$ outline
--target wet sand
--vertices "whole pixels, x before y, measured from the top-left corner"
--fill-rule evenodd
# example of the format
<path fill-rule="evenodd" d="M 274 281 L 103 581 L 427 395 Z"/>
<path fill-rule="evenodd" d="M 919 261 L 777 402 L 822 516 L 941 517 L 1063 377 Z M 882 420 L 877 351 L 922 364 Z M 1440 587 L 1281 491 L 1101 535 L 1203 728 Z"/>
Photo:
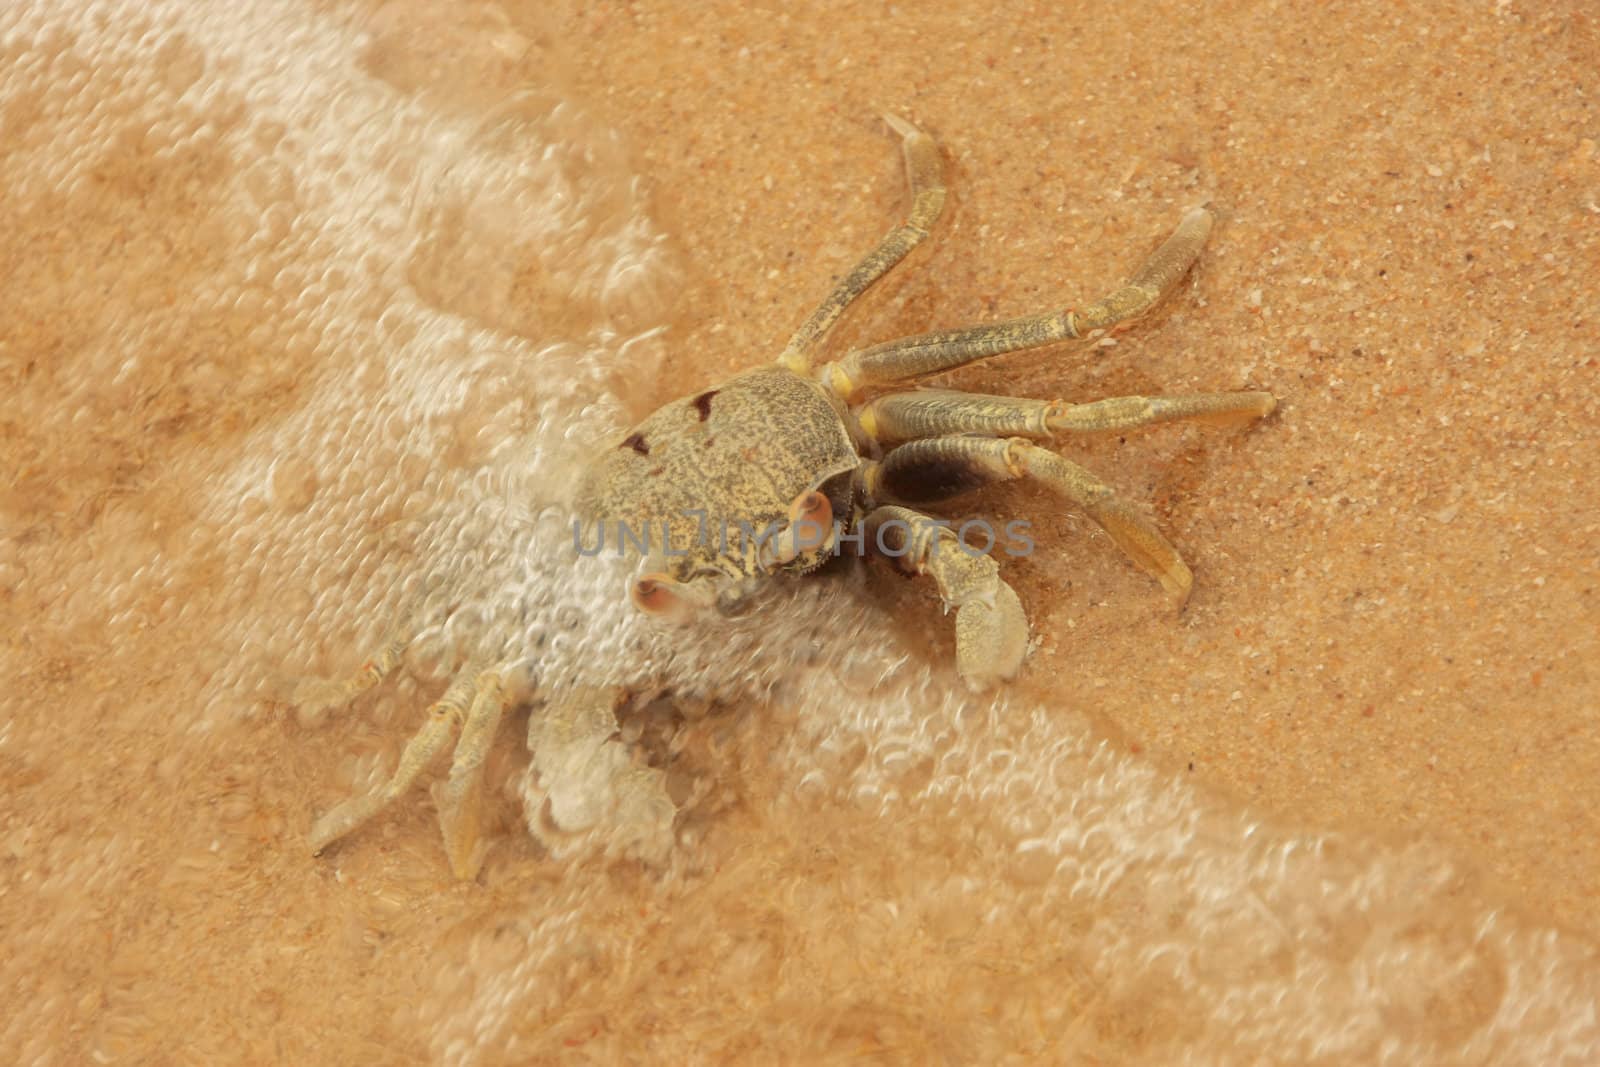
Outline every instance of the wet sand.
<path fill-rule="evenodd" d="M 817 6 L 786 14 L 732 4 L 451 8 L 405 3 L 238 16 L 200 8 L 0 16 L 3 412 L 0 581 L 6 709 L 0 716 L 0 978 L 16 1011 L 0 1030 L 13 1062 L 501 1062 L 846 1058 L 1124 1062 L 1583 1062 L 1596 1054 L 1599 765 L 1596 268 L 1600 268 L 1600 29 L 1580 5 L 1234 5 L 1053 8 Z M 1257 387 L 1280 397 L 1279 413 L 1242 434 L 1169 427 L 1062 446 L 1154 516 L 1196 570 L 1195 593 L 1181 615 L 1090 524 L 1026 487 L 993 492 L 985 513 L 1035 522 L 1041 551 L 1009 568 L 1038 638 L 1021 678 L 995 701 L 966 699 L 949 669 L 953 634 L 930 588 L 881 573 L 804 601 L 770 639 L 815 644 L 791 678 L 682 728 L 685 761 L 705 787 L 669 870 L 547 856 L 520 825 L 521 717 L 491 757 L 495 847 L 477 883 L 451 880 L 425 788 L 321 859 L 303 845 L 312 818 L 389 768 L 444 678 L 424 662 L 327 724 L 301 724 L 288 701 L 296 678 L 349 672 L 379 643 L 415 575 L 444 574 L 475 605 L 516 569 L 486 507 L 499 485 L 556 486 L 584 447 L 669 399 L 765 358 L 905 206 L 899 160 L 879 110 L 914 119 L 942 142 L 952 198 L 938 233 L 840 328 L 834 348 L 1088 301 L 1115 285 L 1193 203 L 1214 202 L 1225 220 L 1175 299 L 1107 344 L 1015 354 L 947 376 L 954 388 L 1067 399 Z"/>

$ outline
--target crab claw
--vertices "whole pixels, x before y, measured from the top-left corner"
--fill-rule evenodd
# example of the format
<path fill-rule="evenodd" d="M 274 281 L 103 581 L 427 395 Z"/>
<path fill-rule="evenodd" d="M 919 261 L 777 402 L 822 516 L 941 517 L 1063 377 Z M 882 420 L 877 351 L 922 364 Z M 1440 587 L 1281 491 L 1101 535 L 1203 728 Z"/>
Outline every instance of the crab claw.
<path fill-rule="evenodd" d="M 1018 671 L 1025 655 L 1028 637 L 1028 625 L 1018 596 L 1008 584 L 997 578 L 990 597 L 967 600 L 956 611 L 957 671 L 972 690 L 981 691 L 1014 677 Z"/>
<path fill-rule="evenodd" d="M 667 789 L 664 771 L 639 765 L 617 738 L 616 692 L 605 688 L 579 687 L 556 698 L 530 717 L 528 743 L 533 755 L 523 789 L 528 828 L 555 857 L 574 854 L 590 846 L 599 846 L 609 854 L 634 857 L 652 866 L 664 865 L 671 853 L 677 809 Z"/>
<path fill-rule="evenodd" d="M 946 610 L 956 610 L 957 670 L 972 690 L 981 691 L 1016 675 L 1027 652 L 1028 626 L 1018 594 L 999 576 L 999 567 L 991 557 L 966 550 L 956 533 L 925 515 L 897 506 L 880 506 L 867 516 L 866 529 L 875 542 L 906 573 L 927 575 L 934 578 Z"/>

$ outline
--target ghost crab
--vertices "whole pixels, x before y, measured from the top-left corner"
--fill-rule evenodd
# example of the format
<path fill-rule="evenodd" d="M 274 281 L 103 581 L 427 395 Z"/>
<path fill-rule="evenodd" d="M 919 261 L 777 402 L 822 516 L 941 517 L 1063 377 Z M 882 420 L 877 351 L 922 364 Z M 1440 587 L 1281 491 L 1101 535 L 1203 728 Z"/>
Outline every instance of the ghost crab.
<path fill-rule="evenodd" d="M 593 460 L 577 492 L 577 512 L 598 525 L 602 545 L 607 523 L 631 530 L 646 561 L 628 593 L 647 614 L 683 619 L 712 608 L 730 614 L 771 578 L 814 571 L 847 540 L 874 546 L 910 574 L 928 576 L 955 617 L 957 673 L 976 690 L 1013 677 L 1023 661 L 1029 631 L 1020 601 L 989 554 L 974 551 L 949 524 L 916 510 L 995 483 L 1030 478 L 1083 510 L 1181 605 L 1193 584 L 1189 567 L 1158 530 L 1093 474 L 1035 443 L 1062 434 L 1123 430 L 1180 419 L 1239 425 L 1272 413 L 1276 400 L 1264 391 L 1114 398 L 1082 404 L 901 387 L 904 383 L 1007 352 L 1084 339 L 1142 315 L 1174 290 L 1196 259 L 1214 223 L 1207 207 L 1194 208 L 1126 283 L 1095 303 L 986 325 L 935 332 L 874 345 L 817 366 L 813 359 L 840 315 L 928 235 L 946 200 L 936 142 L 907 121 L 885 116 L 901 143 L 912 201 L 910 212 L 836 286 L 771 363 L 660 408 Z M 559 695 L 529 723 L 534 772 L 545 780 L 543 811 L 529 813 L 530 828 L 547 843 L 617 816 L 641 829 L 630 840 L 636 851 L 660 851 L 675 813 L 659 772 L 633 765 L 616 742 L 615 693 L 602 689 L 579 689 Z M 316 822 L 310 837 L 317 852 L 364 823 L 401 795 L 459 729 L 450 775 L 437 796 L 449 860 L 458 876 L 472 877 L 482 860 L 477 822 L 484 758 L 513 693 L 504 671 L 475 664 L 460 672 L 406 748 L 394 775 L 377 791 L 342 802 Z M 395 642 L 350 681 L 309 698 L 321 706 L 339 705 L 383 679 L 400 661 L 405 642 Z M 654 549 L 637 540 L 638 530 L 661 532 Z"/>

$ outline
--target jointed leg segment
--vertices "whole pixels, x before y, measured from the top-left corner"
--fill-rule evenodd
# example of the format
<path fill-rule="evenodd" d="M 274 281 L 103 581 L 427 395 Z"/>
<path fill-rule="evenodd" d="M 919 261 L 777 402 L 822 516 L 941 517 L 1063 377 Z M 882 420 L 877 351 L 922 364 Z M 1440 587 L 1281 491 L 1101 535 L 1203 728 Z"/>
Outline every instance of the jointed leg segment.
<path fill-rule="evenodd" d="M 351 677 L 343 682 L 333 683 L 320 679 L 308 681 L 298 688 L 292 699 L 299 709 L 301 723 L 309 723 L 317 720 L 329 710 L 347 705 L 357 697 L 380 684 L 401 661 L 410 639 L 394 639 L 386 645 Z"/>
<path fill-rule="evenodd" d="M 374 792 L 344 801 L 318 819 L 310 832 L 310 844 L 316 853 L 365 824 L 404 794 L 460 729 L 449 779 L 436 790 L 442 830 L 453 871 L 460 878 L 474 878 L 481 863 L 479 823 L 484 761 L 510 699 L 500 674 L 471 663 L 458 672 L 439 701 L 429 708 L 424 724 L 407 744 L 391 777 Z"/>
<path fill-rule="evenodd" d="M 435 798 L 448 857 L 454 872 L 460 878 L 474 878 L 482 863 L 484 851 L 480 833 L 485 762 L 504 714 L 511 701 L 501 674 L 486 670 L 476 677 L 476 693 L 457 742 L 448 779 L 435 787 Z"/>
<path fill-rule="evenodd" d="M 1028 477 L 1055 491 L 1083 509 L 1139 567 L 1159 580 L 1168 593 L 1182 602 L 1192 586 L 1192 573 L 1174 548 L 1155 527 L 1115 494 L 1112 488 L 1081 467 L 1022 438 L 1001 439 L 972 436 L 949 436 L 912 441 L 890 451 L 869 478 L 869 486 L 886 499 L 915 503 L 939 501 L 990 484 Z"/>
<path fill-rule="evenodd" d="M 1125 285 L 1102 300 L 1069 314 L 1074 333 L 1079 336 L 1139 317 L 1174 290 L 1198 256 L 1214 224 L 1214 216 L 1205 206 L 1189 210 L 1170 237 L 1146 260 Z"/>
<path fill-rule="evenodd" d="M 318 819 L 309 835 L 313 852 L 320 852 L 327 846 L 365 823 L 409 789 L 421 772 L 448 742 L 464 717 L 475 688 L 474 672 L 462 671 L 456 675 L 439 701 L 429 708 L 424 724 L 408 743 L 393 774 L 383 786 L 369 794 L 348 799 Z"/>
<path fill-rule="evenodd" d="M 1059 433 L 1118 431 L 1179 420 L 1197 420 L 1220 425 L 1238 424 L 1264 416 L 1275 409 L 1276 399 L 1264 391 L 1144 397 L 1136 396 L 1117 397 L 1081 404 L 935 390 L 919 390 L 880 396 L 855 414 L 862 429 L 880 444 L 959 433 L 1050 438 Z"/>
<path fill-rule="evenodd" d="M 942 210 L 946 196 L 938 148 L 933 139 L 902 119 L 885 114 L 885 122 L 903 138 L 903 153 L 913 203 L 906 221 L 892 230 L 852 270 L 835 288 L 790 339 L 777 361 L 799 373 L 809 371 L 811 355 L 844 311 L 872 285 L 891 269 L 926 237 Z"/>
<path fill-rule="evenodd" d="M 1193 263 L 1213 225 L 1212 215 L 1204 208 L 1191 209 L 1174 232 L 1125 284 L 1103 299 L 1080 310 L 1054 311 L 971 328 L 936 332 L 884 343 L 851 353 L 822 370 L 823 381 L 842 397 L 852 397 L 864 388 L 941 372 L 990 356 L 1084 337 L 1093 331 L 1138 318 L 1171 292 Z"/>

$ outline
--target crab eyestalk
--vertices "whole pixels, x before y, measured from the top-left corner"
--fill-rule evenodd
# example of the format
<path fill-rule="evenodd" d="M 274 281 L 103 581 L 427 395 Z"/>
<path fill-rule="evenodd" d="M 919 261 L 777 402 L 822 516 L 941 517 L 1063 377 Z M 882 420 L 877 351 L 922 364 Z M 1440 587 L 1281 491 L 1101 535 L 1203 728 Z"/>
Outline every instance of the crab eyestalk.
<path fill-rule="evenodd" d="M 786 526 L 763 541 L 759 551 L 759 562 L 763 569 L 769 571 L 793 562 L 803 555 L 816 554 L 826 550 L 833 542 L 833 515 L 832 506 L 826 495 L 812 489 L 795 498 L 790 507 Z"/>
<path fill-rule="evenodd" d="M 630 599 L 639 610 L 655 616 L 677 618 L 708 606 L 714 599 L 714 594 L 701 583 L 683 583 L 662 572 L 652 572 L 640 576 L 630 588 Z"/>

